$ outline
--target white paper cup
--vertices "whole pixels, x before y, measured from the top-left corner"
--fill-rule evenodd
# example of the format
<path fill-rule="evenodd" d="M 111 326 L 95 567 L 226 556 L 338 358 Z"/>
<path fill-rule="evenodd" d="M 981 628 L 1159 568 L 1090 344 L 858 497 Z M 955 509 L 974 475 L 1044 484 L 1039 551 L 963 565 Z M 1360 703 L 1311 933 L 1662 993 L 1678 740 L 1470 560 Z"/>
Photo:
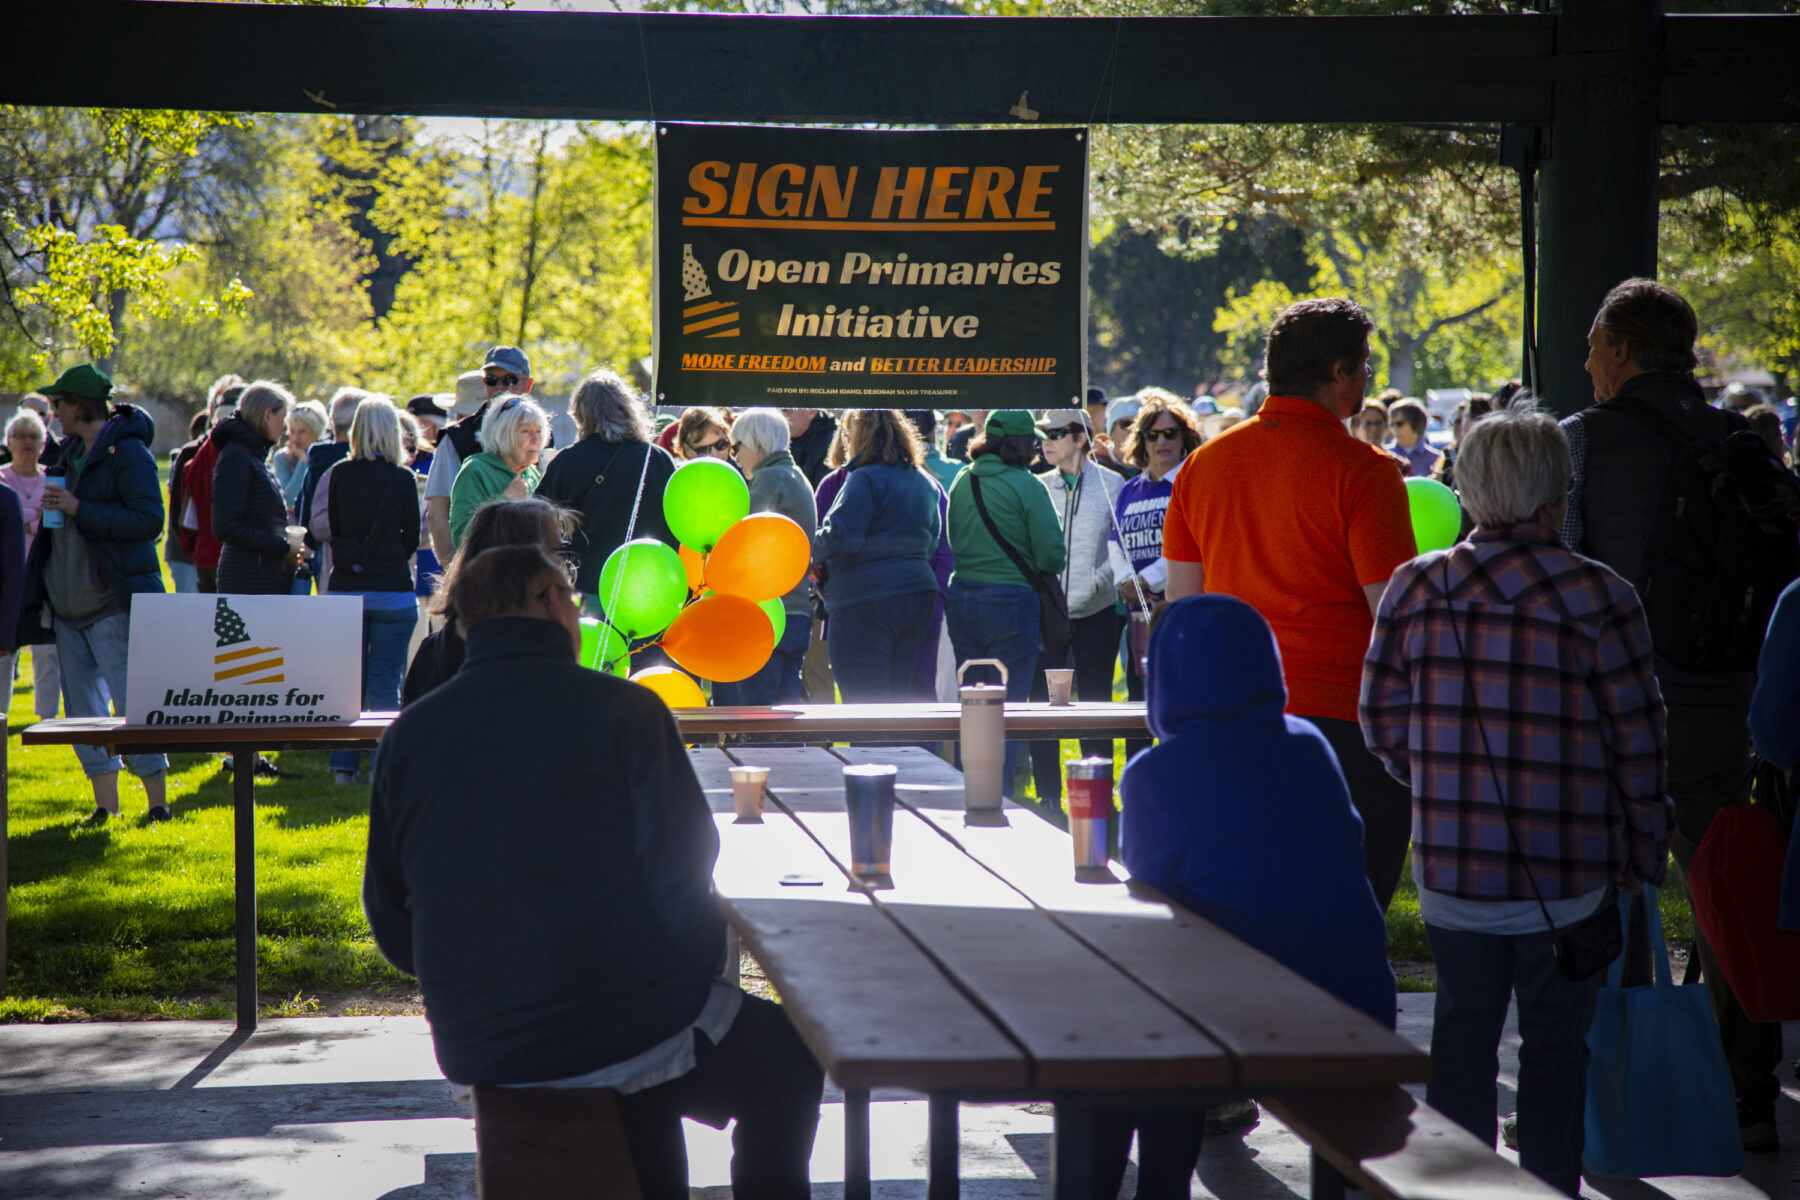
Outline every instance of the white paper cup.
<path fill-rule="evenodd" d="M 291 549 L 302 549 L 307 530 L 304 525 L 286 525 L 284 531 Z"/>
<path fill-rule="evenodd" d="M 1074 673 L 1073 669 L 1046 669 L 1045 674 L 1049 703 L 1053 705 L 1069 705 L 1071 701 L 1071 692 Z"/>
<path fill-rule="evenodd" d="M 738 823 L 760 823 L 762 819 L 763 801 L 770 768 L 758 766 L 738 765 L 730 768 L 734 806 Z"/>

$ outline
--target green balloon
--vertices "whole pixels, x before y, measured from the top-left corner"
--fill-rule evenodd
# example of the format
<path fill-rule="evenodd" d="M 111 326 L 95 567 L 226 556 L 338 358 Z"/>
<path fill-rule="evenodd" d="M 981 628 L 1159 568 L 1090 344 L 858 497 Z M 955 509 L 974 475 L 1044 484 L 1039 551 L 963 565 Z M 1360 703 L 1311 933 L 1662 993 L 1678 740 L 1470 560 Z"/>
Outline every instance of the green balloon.
<path fill-rule="evenodd" d="M 676 551 L 657 539 L 639 537 L 620 546 L 607 559 L 601 571 L 597 597 L 606 620 L 616 630 L 631 638 L 647 637 L 663 631 L 676 616 L 686 598 L 688 589 L 686 572 Z"/>
<path fill-rule="evenodd" d="M 1418 552 L 1423 553 L 1447 548 L 1455 543 L 1460 532 L 1462 516 L 1459 503 L 1453 491 L 1437 480 L 1414 476 L 1405 480 L 1412 524 Z"/>
<path fill-rule="evenodd" d="M 669 528 L 682 544 L 703 553 L 709 552 L 728 528 L 749 514 L 748 486 L 735 467 L 721 459 L 711 457 L 687 461 L 675 471 L 665 487 L 663 499 L 664 515 Z"/>
<path fill-rule="evenodd" d="M 779 643 L 785 631 L 786 619 L 781 597 L 776 597 L 759 603 L 759 607 L 768 615 L 773 627 L 775 643 Z"/>
<path fill-rule="evenodd" d="M 623 678 L 630 674 L 629 649 L 627 641 L 611 626 L 595 618 L 584 617 L 579 620 L 581 636 L 580 662 L 584 667 L 608 672 Z"/>

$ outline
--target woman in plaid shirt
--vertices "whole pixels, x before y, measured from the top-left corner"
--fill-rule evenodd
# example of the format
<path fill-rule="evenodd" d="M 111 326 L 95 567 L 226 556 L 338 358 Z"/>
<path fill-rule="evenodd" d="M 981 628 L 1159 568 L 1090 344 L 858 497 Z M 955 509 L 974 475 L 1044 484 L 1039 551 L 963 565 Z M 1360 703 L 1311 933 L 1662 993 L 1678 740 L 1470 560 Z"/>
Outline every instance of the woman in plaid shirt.
<path fill-rule="evenodd" d="M 1663 879 L 1672 814 L 1665 787 L 1663 704 L 1653 672 L 1650 634 L 1633 587 L 1603 565 L 1571 552 L 1558 538 L 1571 471 L 1567 440 L 1553 419 L 1526 407 L 1499 411 L 1471 429 L 1458 460 L 1459 497 L 1478 527 L 1469 540 L 1398 567 L 1381 602 L 1363 674 L 1359 713 L 1366 742 L 1413 795 L 1412 867 L 1438 975 L 1428 1102 L 1491 1144 L 1496 1134 L 1497 1049 L 1509 1000 L 1516 993 L 1521 1039 L 1518 1102 L 1521 1165 L 1572 1196 L 1578 1194 L 1588 1053 L 1584 1044 L 1603 974 L 1571 981 L 1555 956 L 1553 933 L 1588 918 L 1613 900 L 1615 886 Z"/>

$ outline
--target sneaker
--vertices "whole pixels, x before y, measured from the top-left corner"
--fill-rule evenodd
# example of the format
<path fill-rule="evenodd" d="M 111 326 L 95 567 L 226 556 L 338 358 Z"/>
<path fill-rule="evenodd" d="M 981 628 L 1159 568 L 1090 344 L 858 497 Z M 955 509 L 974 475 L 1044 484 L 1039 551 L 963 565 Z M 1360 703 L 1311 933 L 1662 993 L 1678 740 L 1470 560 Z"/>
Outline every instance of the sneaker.
<path fill-rule="evenodd" d="M 278 778 L 285 777 L 288 773 L 279 768 L 271 759 L 259 756 L 254 773 L 261 776 Z"/>
<path fill-rule="evenodd" d="M 1740 1118 L 1740 1133 L 1742 1148 L 1745 1152 L 1766 1153 L 1775 1153 L 1779 1151 L 1779 1141 L 1772 1113 L 1758 1118 Z"/>
<path fill-rule="evenodd" d="M 153 806 L 148 809 L 148 819 L 153 822 L 168 822 L 172 817 L 172 812 L 168 806 Z"/>
<path fill-rule="evenodd" d="M 1516 1112 L 1508 1115 L 1501 1121 L 1500 1131 L 1503 1142 L 1508 1148 L 1516 1151 L 1518 1147 L 1518 1117 Z"/>
<path fill-rule="evenodd" d="M 1241 1132 L 1259 1124 L 1260 1110 L 1254 1100 L 1244 1099 L 1207 1108 L 1203 1131 L 1208 1135 L 1225 1135 Z"/>
<path fill-rule="evenodd" d="M 97 807 L 94 812 L 82 821 L 82 826 L 90 828 L 97 828 L 105 825 L 111 815 L 109 811 L 101 807 Z"/>
<path fill-rule="evenodd" d="M 353 785 L 357 783 L 356 773 L 353 771 L 344 771 L 340 770 L 333 773 L 335 783 L 341 785 Z"/>

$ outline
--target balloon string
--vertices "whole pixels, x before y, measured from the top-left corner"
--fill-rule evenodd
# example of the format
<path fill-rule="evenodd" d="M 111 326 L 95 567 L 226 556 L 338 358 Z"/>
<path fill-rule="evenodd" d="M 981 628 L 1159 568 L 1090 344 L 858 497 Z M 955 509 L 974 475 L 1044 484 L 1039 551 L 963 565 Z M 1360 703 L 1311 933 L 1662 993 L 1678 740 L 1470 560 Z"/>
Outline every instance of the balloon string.
<path fill-rule="evenodd" d="M 646 483 L 649 463 L 656 447 L 649 443 L 644 443 L 645 452 L 625 536 L 625 543 L 627 547 L 633 536 Z M 616 607 L 621 592 L 629 555 L 627 548 L 614 581 L 609 600 L 603 607 L 601 619 L 611 628 L 610 615 L 616 613 Z M 629 648 L 629 638 L 614 627 Z"/>

